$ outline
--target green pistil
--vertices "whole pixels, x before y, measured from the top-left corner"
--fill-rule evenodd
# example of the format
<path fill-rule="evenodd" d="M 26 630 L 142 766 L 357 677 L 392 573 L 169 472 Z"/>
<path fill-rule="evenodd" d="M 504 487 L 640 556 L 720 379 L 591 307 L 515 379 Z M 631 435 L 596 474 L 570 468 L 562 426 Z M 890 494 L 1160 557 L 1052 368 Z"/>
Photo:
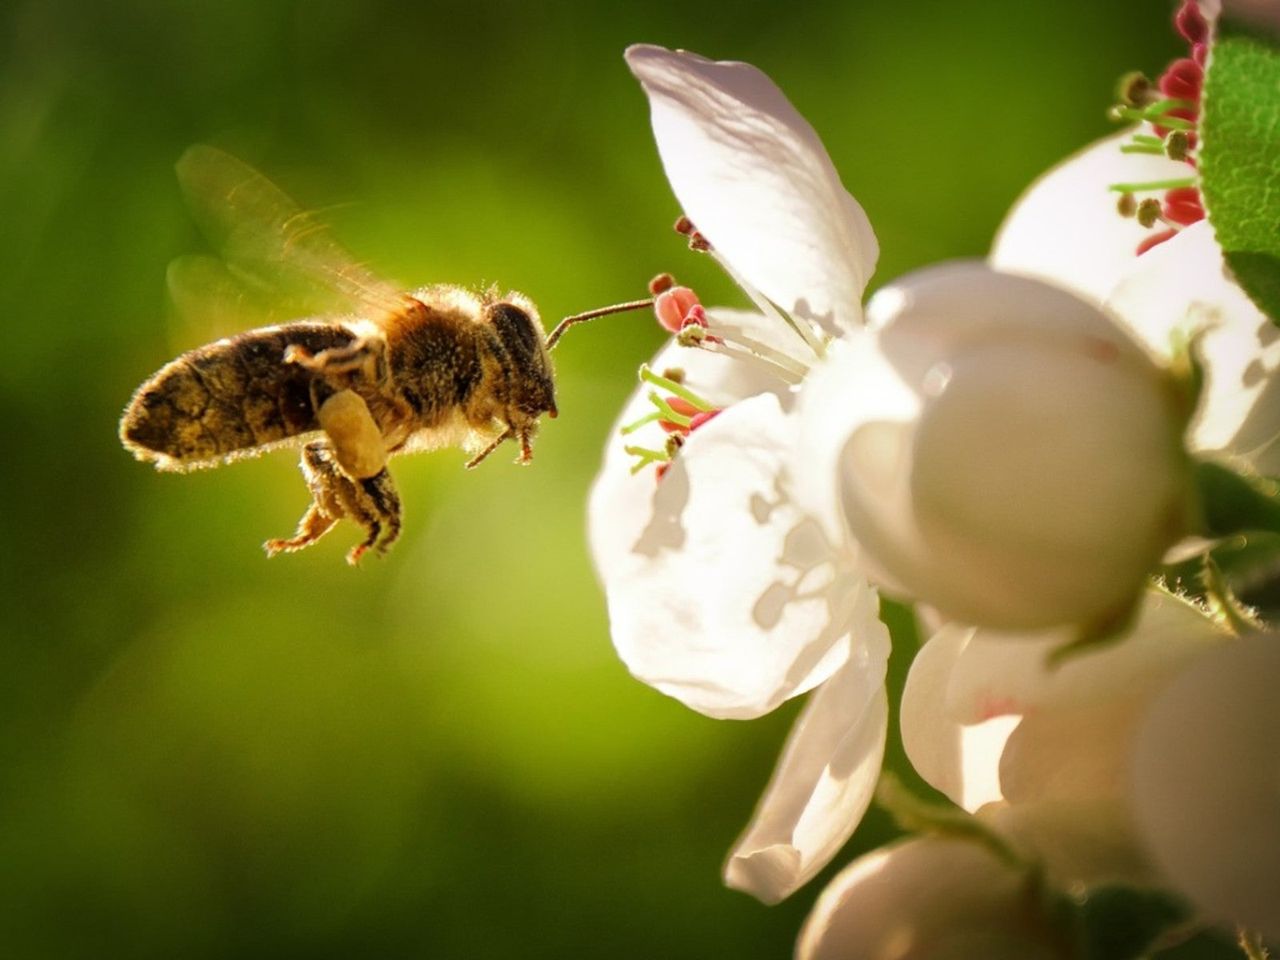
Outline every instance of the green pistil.
<path fill-rule="evenodd" d="M 1165 155 L 1165 150 L 1162 145 L 1140 144 L 1125 144 L 1120 147 L 1121 153 L 1128 154 L 1140 154 Z"/>
<path fill-rule="evenodd" d="M 1112 119 L 1121 121 L 1148 122 L 1174 130 L 1189 131 L 1195 129 L 1195 123 L 1184 118 L 1170 115 L 1170 111 L 1179 109 L 1192 110 L 1197 106 L 1191 101 L 1176 99 L 1164 99 L 1139 109 L 1135 107 L 1120 105 L 1113 107 L 1110 112 Z"/>
<path fill-rule="evenodd" d="M 640 367 L 639 374 L 640 380 L 651 384 L 667 391 L 687 401 L 702 412 L 708 412 L 714 409 L 712 405 L 682 384 L 653 372 L 646 363 Z"/>
<path fill-rule="evenodd" d="M 1108 189 L 1115 192 L 1124 193 L 1132 193 L 1179 188 L 1193 186 L 1197 184 L 1197 177 L 1191 177 L 1135 183 L 1121 183 L 1109 185 Z"/>
<path fill-rule="evenodd" d="M 655 422 L 663 418 L 662 414 L 658 411 L 653 411 L 620 428 L 620 433 L 624 436 L 629 435 L 644 426 L 650 423 Z"/>
<path fill-rule="evenodd" d="M 639 472 L 652 463 L 670 463 L 671 457 L 665 450 L 660 451 L 638 446 L 628 445 L 624 447 L 624 452 L 631 456 L 638 458 L 637 462 L 633 464 L 630 471 L 633 475 Z"/>
<path fill-rule="evenodd" d="M 689 427 L 692 418 L 678 412 L 668 404 L 666 400 L 657 393 L 651 391 L 648 396 L 649 401 L 656 407 L 661 419 L 674 423 L 680 427 Z"/>

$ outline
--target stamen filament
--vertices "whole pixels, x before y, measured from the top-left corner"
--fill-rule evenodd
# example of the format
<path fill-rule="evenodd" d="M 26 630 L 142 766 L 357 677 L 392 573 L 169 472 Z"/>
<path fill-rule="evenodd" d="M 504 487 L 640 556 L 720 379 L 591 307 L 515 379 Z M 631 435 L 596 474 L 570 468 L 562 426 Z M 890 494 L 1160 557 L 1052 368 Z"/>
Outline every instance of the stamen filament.
<path fill-rule="evenodd" d="M 703 399 L 684 385 L 668 378 L 655 373 L 646 363 L 640 367 L 639 374 L 641 381 L 649 383 L 684 399 L 701 411 L 708 412 L 715 407 Z"/>
<path fill-rule="evenodd" d="M 1156 145 L 1139 143 L 1121 145 L 1120 152 L 1126 154 L 1139 154 L 1164 155 L 1165 151 L 1162 145 Z"/>
<path fill-rule="evenodd" d="M 1154 146 L 1162 148 L 1163 142 L 1161 138 L 1153 135 L 1145 134 L 1134 134 L 1131 139 L 1135 143 Z"/>
<path fill-rule="evenodd" d="M 809 327 L 808 323 L 791 317 L 782 312 L 758 291 L 744 280 L 714 249 L 711 254 L 729 276 L 748 296 L 756 306 L 766 317 L 780 322 L 791 328 L 819 358 L 825 356 L 825 346 Z"/>
<path fill-rule="evenodd" d="M 803 381 L 805 373 L 796 371 L 769 358 L 737 344 L 726 341 L 718 343 L 707 341 L 702 346 L 703 348 L 738 360 L 763 366 L 770 375 L 775 376 L 789 384 L 794 385 Z"/>
<path fill-rule="evenodd" d="M 727 343 L 736 344 L 756 355 L 790 371 L 802 378 L 809 372 L 807 366 L 788 355 L 750 337 L 736 333 L 731 334 L 723 330 L 717 329 L 714 334 Z"/>
<path fill-rule="evenodd" d="M 1191 177 L 1134 183 L 1121 183 L 1109 185 L 1108 189 L 1115 192 L 1126 193 L 1133 193 L 1193 186 L 1197 183 L 1197 177 Z"/>

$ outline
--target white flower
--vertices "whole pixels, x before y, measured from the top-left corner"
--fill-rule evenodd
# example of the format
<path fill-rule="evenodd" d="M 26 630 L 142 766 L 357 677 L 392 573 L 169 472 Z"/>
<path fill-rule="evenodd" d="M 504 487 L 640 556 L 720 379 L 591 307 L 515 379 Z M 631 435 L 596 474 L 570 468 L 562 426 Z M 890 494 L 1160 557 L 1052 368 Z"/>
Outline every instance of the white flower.
<path fill-rule="evenodd" d="M 1132 254 L 1143 232 L 1134 221 L 1116 215 L 1109 183 L 1156 180 L 1170 175 L 1170 161 L 1160 157 L 1122 154 L 1119 149 L 1128 132 L 1098 142 L 1047 173 L 1019 200 L 997 237 L 990 260 L 994 267 L 1054 283 L 1106 308 L 1155 354 L 1167 358 L 1191 337 L 1200 333 L 1199 350 L 1207 381 L 1187 438 L 1191 451 L 1232 457 L 1265 474 L 1280 473 L 1280 355 L 1280 329 L 1252 304 L 1226 272 L 1208 221 L 1198 222 L 1140 256 Z"/>
<path fill-rule="evenodd" d="M 1188 527 L 1188 462 L 1181 445 L 1186 416 L 1171 376 L 1094 305 L 1039 281 L 997 273 L 981 263 L 955 263 L 916 272 L 877 292 L 868 308 L 869 334 L 836 346 L 802 395 L 803 451 L 814 502 L 835 504 L 834 528 L 846 527 L 880 582 L 921 600 L 950 618 L 1001 629 L 1035 629 L 1061 624 L 1091 625 L 1116 621 L 1129 611 L 1150 569 Z"/>
<path fill-rule="evenodd" d="M 921 776 L 1043 861 L 1058 883 L 1116 880 L 1171 883 L 1218 920 L 1249 923 L 1274 935 L 1280 878 L 1280 779 L 1275 776 L 1274 710 L 1268 714 L 1277 679 L 1274 652 L 1246 654 L 1247 641 L 1230 641 L 1199 610 L 1167 595 L 1151 593 L 1131 634 L 1112 647 L 1077 656 L 1055 671 L 1045 666 L 1047 653 L 1070 638 L 1062 633 L 1019 638 L 947 624 L 927 643 L 912 666 L 902 706 L 903 744 Z M 1162 158 L 1120 154 L 1127 133 L 1097 143 L 1045 175 L 1020 200 L 998 236 L 991 260 L 996 267 L 1052 282 L 1108 310 L 1156 355 L 1171 359 L 1194 336 L 1206 379 L 1187 437 L 1190 450 L 1270 473 L 1280 467 L 1279 333 L 1228 277 L 1208 222 L 1196 223 L 1138 257 L 1133 253 L 1145 231 L 1116 214 L 1108 183 L 1159 180 L 1186 170 Z"/>
<path fill-rule="evenodd" d="M 760 315 L 710 310 L 703 349 L 667 346 L 651 364 L 654 371 L 680 367 L 684 385 L 723 413 L 691 432 L 659 483 L 649 472 L 632 475 L 622 444 L 611 443 L 589 504 L 591 547 L 606 590 L 614 643 L 635 676 L 711 717 L 750 718 L 772 710 L 786 699 L 820 687 L 795 724 L 772 782 L 725 868 L 726 882 L 769 902 L 783 898 L 816 873 L 846 841 L 869 804 L 882 759 L 887 722 L 883 685 L 890 638 L 878 618 L 878 600 L 847 554 L 793 498 L 794 387 L 820 355 L 826 335 L 850 334 L 861 321 L 861 297 L 878 252 L 866 215 L 843 187 L 814 131 L 765 75 L 747 64 L 713 62 L 691 54 L 640 45 L 627 51 L 627 61 L 649 98 L 656 139 L 673 191 L 716 257 L 756 302 Z M 643 421 L 651 405 L 642 390 L 623 411 L 620 425 Z"/>
<path fill-rule="evenodd" d="M 1280 687 L 1280 636 L 1262 633 L 1222 645 L 1188 665 L 1146 711 L 1137 735 L 1133 766 L 1133 808 L 1139 832 L 1164 878 L 1215 920 L 1230 928 L 1238 924 L 1272 939 L 1280 938 L 1280 716 L 1275 696 Z"/>
<path fill-rule="evenodd" d="M 1179 668 L 1227 639 L 1197 608 L 1164 593 L 1149 592 L 1132 633 L 1114 646 L 1072 657 L 1057 667 L 1049 666 L 1048 654 L 1071 638 L 1060 630 L 1017 638 L 948 624 L 926 643 L 913 662 L 902 701 L 901 726 L 905 750 L 920 775 L 963 807 L 987 819 L 1029 853 L 1043 860 L 1058 885 L 1111 881 L 1152 882 L 1154 876 L 1148 855 L 1135 830 L 1130 771 L 1135 733 L 1147 707 Z"/>
<path fill-rule="evenodd" d="M 798 960 L 1045 960 L 1075 956 L 1070 931 L 1046 918 L 1043 899 L 1035 894 L 1029 874 L 998 859 L 989 849 L 970 841 L 929 837 L 905 841 L 867 854 L 846 867 L 823 892 L 802 930 L 796 953 Z"/>

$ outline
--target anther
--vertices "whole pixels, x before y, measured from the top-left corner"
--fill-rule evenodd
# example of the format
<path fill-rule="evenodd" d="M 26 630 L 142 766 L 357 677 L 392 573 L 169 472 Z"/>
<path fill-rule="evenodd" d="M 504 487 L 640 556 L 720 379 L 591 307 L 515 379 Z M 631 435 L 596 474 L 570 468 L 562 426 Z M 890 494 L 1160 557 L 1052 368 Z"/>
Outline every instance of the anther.
<path fill-rule="evenodd" d="M 702 310 L 698 297 L 691 289 L 681 286 L 674 286 L 657 294 L 654 304 L 655 313 L 661 326 L 673 333 L 679 332 L 692 310 Z"/>
<path fill-rule="evenodd" d="M 1137 208 L 1137 201 L 1132 193 L 1123 193 L 1119 198 L 1117 202 L 1117 211 L 1120 216 L 1128 218 L 1135 215 Z"/>
<path fill-rule="evenodd" d="M 692 417 L 688 428 L 689 432 L 693 432 L 714 418 L 722 412 L 722 409 L 714 409 L 714 410 L 697 413 Z"/>
<path fill-rule="evenodd" d="M 701 252 L 707 252 L 712 249 L 711 245 L 705 236 L 695 230 L 689 237 L 689 248 L 694 251 Z"/>
<path fill-rule="evenodd" d="M 1159 201 L 1153 198 L 1145 198 L 1137 205 L 1136 216 L 1139 224 L 1145 228 L 1150 228 L 1161 219 L 1161 206 Z"/>
<path fill-rule="evenodd" d="M 698 324 L 694 323 L 681 328 L 676 337 L 678 344 L 683 347 L 698 347 L 707 337 L 706 329 Z"/>
<path fill-rule="evenodd" d="M 682 214 L 674 223 L 673 228 L 677 233 L 687 236 L 695 232 L 694 226 L 687 216 Z"/>
<path fill-rule="evenodd" d="M 1185 187 L 1166 191 L 1163 208 L 1163 214 L 1166 221 L 1182 225 L 1190 225 L 1204 219 L 1205 213 L 1199 191 L 1196 187 Z"/>
<path fill-rule="evenodd" d="M 1165 140 L 1165 154 L 1171 159 L 1177 161 L 1186 160 L 1191 144 L 1189 134 L 1183 131 L 1172 131 Z"/>
<path fill-rule="evenodd" d="M 1117 97 L 1122 103 L 1132 106 L 1142 106 L 1150 100 L 1152 85 L 1148 77 L 1140 71 L 1133 71 L 1122 76 L 1118 82 L 1116 92 Z"/>
<path fill-rule="evenodd" d="M 675 278 L 669 273 L 661 273 L 652 278 L 648 285 L 649 292 L 652 296 L 657 297 L 673 287 L 675 284 Z"/>
<path fill-rule="evenodd" d="M 1160 91 L 1167 97 L 1176 99 L 1199 102 L 1204 75 L 1203 68 L 1194 59 L 1182 58 L 1171 63 L 1161 76 L 1159 82 Z"/>
<path fill-rule="evenodd" d="M 1199 7 L 1197 0 L 1184 0 L 1183 4 L 1174 16 L 1174 24 L 1179 33 L 1191 44 L 1195 45 L 1202 44 L 1208 39 L 1208 24 Z"/>

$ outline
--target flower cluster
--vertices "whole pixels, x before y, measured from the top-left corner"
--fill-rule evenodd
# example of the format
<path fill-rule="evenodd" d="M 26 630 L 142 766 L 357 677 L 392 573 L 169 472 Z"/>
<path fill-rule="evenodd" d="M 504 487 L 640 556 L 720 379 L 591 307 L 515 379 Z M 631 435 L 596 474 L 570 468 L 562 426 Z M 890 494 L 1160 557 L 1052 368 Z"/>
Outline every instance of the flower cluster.
<path fill-rule="evenodd" d="M 1193 123 L 1213 21 L 1187 2 L 1175 22 L 1194 50 L 1158 83 L 1173 104 L 1134 119 L 1160 122 L 1160 149 L 1131 150 L 1133 131 L 1092 146 L 1034 183 L 1003 225 L 988 261 L 944 263 L 892 281 L 862 305 L 879 251 L 865 211 L 845 189 L 816 133 L 766 75 L 753 67 L 650 46 L 629 48 L 626 59 L 649 100 L 655 139 L 683 216 L 677 228 L 733 277 L 756 309 L 705 308 L 694 292 L 661 277 L 654 309 L 673 339 L 641 372 L 642 388 L 625 406 L 590 498 L 590 535 L 618 653 L 636 677 L 712 718 L 750 719 L 809 693 L 753 819 L 727 859 L 724 881 L 769 903 L 789 896 L 835 857 L 873 800 L 889 731 L 885 673 L 892 638 L 880 618 L 880 594 L 913 603 L 936 630 L 914 659 L 900 710 L 903 741 L 913 766 L 956 807 L 910 818 L 927 833 L 853 862 L 821 897 L 801 937 L 800 957 L 1079 956 L 1082 904 L 1108 885 L 1161 890 L 1198 919 L 1280 936 L 1280 782 L 1275 775 L 1280 644 L 1217 576 L 1213 552 L 1223 531 L 1204 479 L 1262 500 L 1271 494 L 1261 477 L 1280 472 L 1280 331 L 1232 282 L 1197 196 L 1166 193 L 1160 211 L 1178 227 L 1156 247 L 1139 221 L 1118 217 L 1106 188 L 1116 182 L 1159 183 L 1194 160 L 1195 140 L 1167 149 L 1182 123 Z M 1202 557 L 1206 581 L 1192 598 L 1154 579 L 1185 557 Z"/>

